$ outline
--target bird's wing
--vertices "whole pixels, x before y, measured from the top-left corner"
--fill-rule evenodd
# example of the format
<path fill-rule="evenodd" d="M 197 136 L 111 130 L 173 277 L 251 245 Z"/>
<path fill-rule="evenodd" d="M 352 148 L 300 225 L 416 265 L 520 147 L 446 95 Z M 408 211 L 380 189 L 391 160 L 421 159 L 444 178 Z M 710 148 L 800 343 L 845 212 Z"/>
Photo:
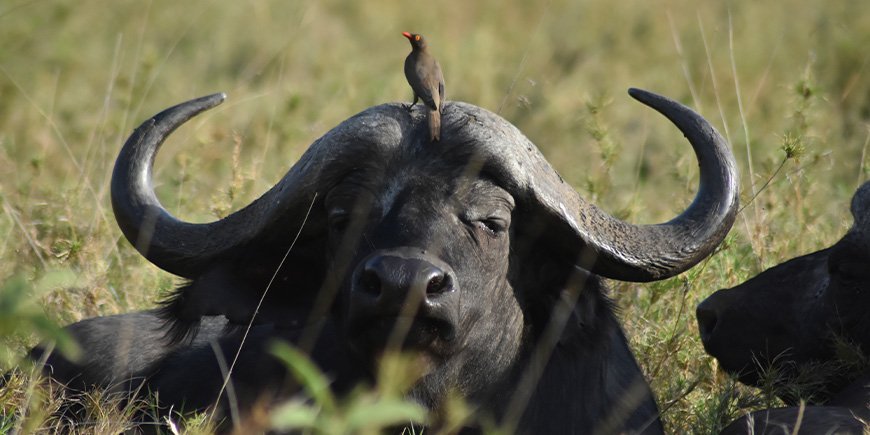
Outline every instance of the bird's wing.
<path fill-rule="evenodd" d="M 420 81 L 420 89 L 413 89 L 421 99 L 430 109 L 436 110 L 440 109 L 443 81 L 440 65 L 431 56 L 427 56 L 423 61 L 417 63 L 415 69 Z"/>

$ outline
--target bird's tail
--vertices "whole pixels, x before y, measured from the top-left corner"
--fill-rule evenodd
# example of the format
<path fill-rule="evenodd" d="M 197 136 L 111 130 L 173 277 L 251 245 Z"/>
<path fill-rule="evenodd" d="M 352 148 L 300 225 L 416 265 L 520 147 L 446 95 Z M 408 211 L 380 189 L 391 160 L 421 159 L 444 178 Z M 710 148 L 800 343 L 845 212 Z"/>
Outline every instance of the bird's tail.
<path fill-rule="evenodd" d="M 430 139 L 433 141 L 440 141 L 441 119 L 441 114 L 440 110 L 431 110 L 430 108 L 429 115 Z"/>

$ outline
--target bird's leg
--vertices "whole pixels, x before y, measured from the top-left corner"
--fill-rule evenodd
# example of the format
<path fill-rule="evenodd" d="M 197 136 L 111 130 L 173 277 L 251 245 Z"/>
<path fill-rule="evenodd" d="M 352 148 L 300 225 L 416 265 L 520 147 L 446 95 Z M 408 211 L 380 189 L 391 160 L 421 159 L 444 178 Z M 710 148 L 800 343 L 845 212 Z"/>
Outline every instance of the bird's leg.
<path fill-rule="evenodd" d="M 414 100 L 412 104 L 410 105 L 404 105 L 404 108 L 410 112 L 415 105 L 417 104 L 419 96 L 418 98 L 418 96 L 415 92 L 414 95 Z"/>

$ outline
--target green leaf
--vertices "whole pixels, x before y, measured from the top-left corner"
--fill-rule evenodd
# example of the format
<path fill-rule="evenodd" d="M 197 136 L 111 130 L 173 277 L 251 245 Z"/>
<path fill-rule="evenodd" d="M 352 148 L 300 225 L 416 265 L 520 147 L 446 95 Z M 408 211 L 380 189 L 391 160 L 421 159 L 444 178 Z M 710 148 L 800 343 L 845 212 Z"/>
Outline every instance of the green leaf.
<path fill-rule="evenodd" d="M 352 430 L 367 428 L 376 428 L 380 429 L 389 426 L 414 422 L 420 423 L 425 421 L 427 411 L 423 406 L 407 399 L 395 398 L 383 398 L 374 402 L 358 401 L 351 404 L 346 415 L 347 429 Z"/>
<path fill-rule="evenodd" d="M 15 314 L 26 299 L 27 281 L 20 275 L 15 275 L 0 287 L 0 311 L 4 317 Z"/>
<path fill-rule="evenodd" d="M 292 401 L 279 406 L 270 416 L 273 429 L 283 430 L 298 429 L 315 429 L 317 426 L 318 417 L 320 410 L 312 407 L 300 401 Z"/>
<path fill-rule="evenodd" d="M 327 414 L 331 414 L 335 412 L 336 406 L 336 401 L 330 390 L 328 380 L 314 363 L 304 354 L 285 343 L 277 342 L 271 346 L 272 353 L 282 360 L 294 376 L 301 384 L 318 405 L 320 405 Z"/>
<path fill-rule="evenodd" d="M 77 278 L 73 272 L 67 269 L 49 270 L 31 285 L 23 275 L 15 275 L 0 286 L 0 336 L 22 338 L 34 334 L 42 340 L 51 340 L 55 341 L 59 351 L 74 361 L 80 354 L 77 344 L 66 331 L 45 315 L 43 310 L 39 303 L 41 296 L 50 291 L 74 285 Z M 0 343 L 0 371 L 10 365 L 12 360 L 12 351 L 7 343 Z"/>
<path fill-rule="evenodd" d="M 35 332 L 44 338 L 54 340 L 57 348 L 63 355 L 73 361 L 79 360 L 81 354 L 81 350 L 78 344 L 66 330 L 58 325 L 54 322 L 46 317 L 38 316 L 30 319 L 30 323 Z"/>

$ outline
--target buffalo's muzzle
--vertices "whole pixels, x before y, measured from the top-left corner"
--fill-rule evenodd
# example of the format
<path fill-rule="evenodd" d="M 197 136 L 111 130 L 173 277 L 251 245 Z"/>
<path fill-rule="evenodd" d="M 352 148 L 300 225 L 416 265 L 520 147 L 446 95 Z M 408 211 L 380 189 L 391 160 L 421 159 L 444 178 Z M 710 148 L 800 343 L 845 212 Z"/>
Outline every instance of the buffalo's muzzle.
<path fill-rule="evenodd" d="M 353 274 L 349 302 L 349 322 L 351 335 L 364 334 L 369 342 L 386 345 L 392 340 L 397 340 L 397 345 L 403 344 L 418 347 L 428 347 L 434 340 L 451 341 L 454 337 L 458 319 L 458 291 L 454 271 L 446 263 L 418 248 L 395 248 L 374 252 L 360 262 Z"/>
<path fill-rule="evenodd" d="M 704 344 L 708 343 L 712 338 L 718 322 L 718 312 L 715 302 L 712 298 L 708 298 L 699 304 L 696 309 L 696 316 L 699 330 L 699 334 Z"/>

